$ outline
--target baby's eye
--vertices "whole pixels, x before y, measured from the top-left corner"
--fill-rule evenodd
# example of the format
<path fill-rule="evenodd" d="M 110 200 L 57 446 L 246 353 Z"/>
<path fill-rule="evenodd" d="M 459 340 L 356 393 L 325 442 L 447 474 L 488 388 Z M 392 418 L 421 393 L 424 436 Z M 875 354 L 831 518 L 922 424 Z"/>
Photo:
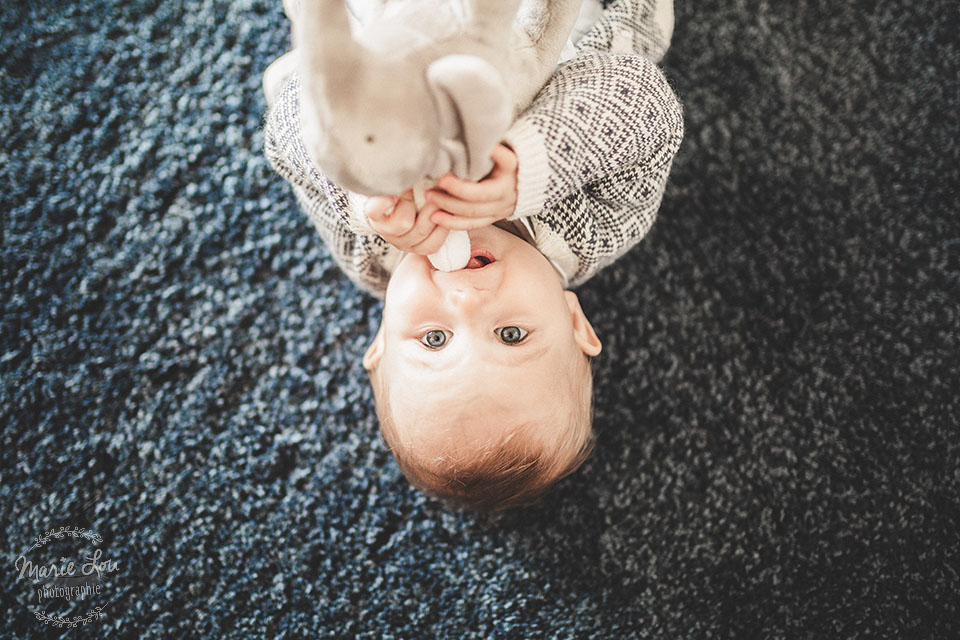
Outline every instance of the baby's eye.
<path fill-rule="evenodd" d="M 430 330 L 420 338 L 420 342 L 430 349 L 439 349 L 443 347 L 452 335 L 449 331 L 439 330 Z"/>
<path fill-rule="evenodd" d="M 522 342 L 529 333 L 525 330 L 515 326 L 508 326 L 497 329 L 496 332 L 500 340 L 505 344 L 516 344 Z"/>

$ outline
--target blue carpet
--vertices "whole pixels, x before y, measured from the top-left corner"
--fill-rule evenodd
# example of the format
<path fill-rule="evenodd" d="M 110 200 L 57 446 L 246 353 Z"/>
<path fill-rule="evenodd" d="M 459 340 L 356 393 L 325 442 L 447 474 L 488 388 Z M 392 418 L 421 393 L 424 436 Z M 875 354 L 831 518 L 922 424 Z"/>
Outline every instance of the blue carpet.
<path fill-rule="evenodd" d="M 360 356 L 377 323 L 380 305 L 350 286 L 263 156 L 261 72 L 289 43 L 279 0 L 88 0 L 74 3 L 5 2 L 0 10 L 0 354 L 2 427 L 0 509 L 5 558 L 0 580 L 2 638 L 69 638 L 944 638 L 960 636 L 960 373 L 960 122 L 960 11 L 956 2 L 679 2 L 675 40 L 664 66 L 685 105 L 687 132 L 656 228 L 639 247 L 579 291 L 605 346 L 596 374 L 597 454 L 537 507 L 494 518 L 447 512 L 408 487 L 379 438 Z M 19 555 L 41 565 L 90 552 L 95 542 L 60 534 L 34 546 L 34 538 L 66 526 L 97 533 L 103 555 L 117 562 L 90 599 L 37 602 L 32 581 L 16 571 Z M 71 630 L 37 620 L 38 610 L 66 618 L 85 614 L 96 604 L 103 616 Z"/>

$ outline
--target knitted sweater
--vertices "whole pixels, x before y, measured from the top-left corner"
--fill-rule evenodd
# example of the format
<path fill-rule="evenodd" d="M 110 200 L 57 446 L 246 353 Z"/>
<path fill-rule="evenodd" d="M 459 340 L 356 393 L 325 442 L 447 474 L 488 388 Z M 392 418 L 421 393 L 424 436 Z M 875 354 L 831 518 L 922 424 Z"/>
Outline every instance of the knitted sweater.
<path fill-rule="evenodd" d="M 633 247 L 650 229 L 662 199 L 667 177 L 683 133 L 682 107 L 656 62 L 662 58 L 671 37 L 661 26 L 664 0 L 616 0 L 605 10 L 600 20 L 577 42 L 577 56 L 561 64 L 531 104 L 503 137 L 518 156 L 518 203 L 510 220 L 524 221 L 537 248 L 557 267 L 570 287 L 578 286 Z M 403 254 L 376 234 L 363 216 L 363 197 L 350 193 L 328 180 L 309 158 L 300 133 L 300 82 L 295 73 L 287 82 L 266 118 L 265 153 L 276 170 L 290 182 L 298 199 L 346 275 L 361 288 L 382 299 L 392 270 Z"/>

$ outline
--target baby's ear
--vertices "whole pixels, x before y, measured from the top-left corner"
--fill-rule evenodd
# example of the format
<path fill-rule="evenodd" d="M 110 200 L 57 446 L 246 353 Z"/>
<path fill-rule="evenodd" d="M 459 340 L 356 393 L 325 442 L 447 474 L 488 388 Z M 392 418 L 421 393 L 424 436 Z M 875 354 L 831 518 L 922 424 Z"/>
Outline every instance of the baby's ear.
<path fill-rule="evenodd" d="M 572 316 L 574 336 L 576 342 L 583 352 L 588 356 L 597 356 L 601 351 L 602 347 L 601 343 L 588 319 L 586 317 L 580 305 L 576 294 L 571 291 L 565 291 L 564 294 Z"/>
<path fill-rule="evenodd" d="M 384 333 L 382 323 L 379 329 L 365 353 L 362 360 L 362 364 L 367 371 L 371 371 L 377 368 L 382 357 L 384 344 Z"/>

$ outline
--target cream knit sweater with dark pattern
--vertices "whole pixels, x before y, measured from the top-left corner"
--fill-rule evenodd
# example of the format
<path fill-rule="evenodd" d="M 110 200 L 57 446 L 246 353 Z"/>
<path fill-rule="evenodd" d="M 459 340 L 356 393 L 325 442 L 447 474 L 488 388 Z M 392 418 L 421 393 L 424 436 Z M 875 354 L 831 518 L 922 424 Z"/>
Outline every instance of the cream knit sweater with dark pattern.
<path fill-rule="evenodd" d="M 519 156 L 517 208 L 510 220 L 526 219 L 537 247 L 561 271 L 570 287 L 579 285 L 629 250 L 649 231 L 660 205 L 669 171 L 683 134 L 682 107 L 657 64 L 665 52 L 671 35 L 662 25 L 664 4 L 673 5 L 662 0 L 621 0 L 611 3 L 593 27 L 577 44 L 577 57 L 560 65 L 534 100 L 503 138 Z M 276 170 L 291 183 L 300 202 L 347 276 L 363 289 L 382 299 L 391 272 L 403 254 L 376 235 L 362 214 L 363 199 L 330 182 L 312 162 L 301 140 L 299 108 L 300 83 L 295 74 L 286 84 L 266 118 L 265 153 Z"/>

